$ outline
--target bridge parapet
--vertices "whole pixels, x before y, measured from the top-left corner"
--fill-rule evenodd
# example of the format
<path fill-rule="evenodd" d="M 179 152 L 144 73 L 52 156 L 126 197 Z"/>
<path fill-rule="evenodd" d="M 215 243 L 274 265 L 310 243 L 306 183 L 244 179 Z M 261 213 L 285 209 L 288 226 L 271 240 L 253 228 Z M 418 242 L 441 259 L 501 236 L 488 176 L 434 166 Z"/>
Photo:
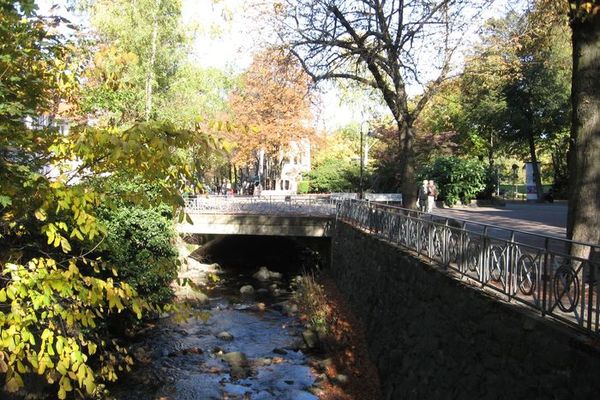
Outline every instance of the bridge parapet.
<path fill-rule="evenodd" d="M 265 215 L 290 215 L 313 216 L 334 216 L 336 211 L 336 202 L 331 200 L 329 196 L 290 196 L 282 195 L 280 196 L 197 196 L 185 198 L 185 209 L 188 214 L 242 214 Z"/>

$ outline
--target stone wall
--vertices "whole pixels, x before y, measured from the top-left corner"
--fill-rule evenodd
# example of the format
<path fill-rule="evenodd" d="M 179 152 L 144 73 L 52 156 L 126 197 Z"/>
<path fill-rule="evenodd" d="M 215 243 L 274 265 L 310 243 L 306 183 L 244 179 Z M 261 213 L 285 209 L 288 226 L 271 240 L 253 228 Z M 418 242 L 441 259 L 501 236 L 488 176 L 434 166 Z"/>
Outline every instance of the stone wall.
<path fill-rule="evenodd" d="M 332 250 L 332 272 L 339 288 L 347 297 L 356 314 L 365 323 L 371 355 L 379 369 L 386 399 L 600 399 L 600 342 L 594 348 L 570 329 L 521 309 L 501 302 L 480 291 L 447 276 L 441 271 L 380 240 L 366 235 L 339 221 L 336 226 Z"/>

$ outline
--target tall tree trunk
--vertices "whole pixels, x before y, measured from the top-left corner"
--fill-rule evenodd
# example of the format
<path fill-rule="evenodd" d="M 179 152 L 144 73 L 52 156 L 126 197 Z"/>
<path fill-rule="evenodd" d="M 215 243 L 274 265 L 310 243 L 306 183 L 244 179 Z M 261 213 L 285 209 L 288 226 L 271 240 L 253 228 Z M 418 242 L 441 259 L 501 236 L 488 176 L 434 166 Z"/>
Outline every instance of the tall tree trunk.
<path fill-rule="evenodd" d="M 145 96 L 146 94 L 145 111 L 145 120 L 147 121 L 151 118 L 153 103 L 154 70 L 155 68 L 157 48 L 158 34 L 158 17 L 161 0 L 156 0 L 153 16 L 153 23 L 151 43 L 151 51 L 149 67 L 146 75 Z"/>
<path fill-rule="evenodd" d="M 405 120 L 398 122 L 399 138 L 398 177 L 400 181 L 400 187 L 403 198 L 403 203 L 404 207 L 411 208 L 415 206 L 416 202 L 416 194 L 418 189 L 415 180 L 414 153 L 414 128 L 413 128 L 410 120 Z"/>
<path fill-rule="evenodd" d="M 568 222 L 567 231 L 568 236 L 576 241 L 600 243 L 600 77 L 600 14 L 589 13 L 583 18 L 575 16 L 572 21 L 573 65 L 572 88 L 572 124 L 569 155 L 570 183 Z M 600 259 L 600 254 L 590 255 L 588 246 L 573 246 L 571 253 L 576 256 Z"/>
<path fill-rule="evenodd" d="M 543 202 L 544 196 L 539 165 L 536 152 L 535 138 L 533 133 L 530 129 L 527 135 L 530 155 L 532 164 L 532 169 L 534 182 L 536 187 L 537 199 L 538 202 Z"/>

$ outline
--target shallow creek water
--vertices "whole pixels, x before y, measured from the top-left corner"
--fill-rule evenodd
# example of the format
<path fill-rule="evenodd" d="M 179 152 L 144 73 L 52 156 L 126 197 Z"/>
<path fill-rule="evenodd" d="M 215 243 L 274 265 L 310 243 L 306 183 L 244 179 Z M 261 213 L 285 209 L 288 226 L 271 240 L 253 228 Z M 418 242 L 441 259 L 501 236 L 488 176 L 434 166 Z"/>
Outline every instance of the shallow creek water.
<path fill-rule="evenodd" d="M 163 318 L 135 344 L 133 352 L 138 360 L 138 365 L 132 373 L 111 390 L 116 399 L 122 400 L 155 399 L 247 399 L 310 400 L 318 398 L 309 391 L 316 384 L 315 377 L 308 364 L 309 358 L 299 349 L 302 345 L 302 326 L 296 317 L 285 314 L 283 303 L 289 296 L 287 277 L 277 281 L 260 282 L 251 276 L 255 269 L 242 273 L 229 271 L 221 273 L 218 286 L 207 293 L 211 302 L 203 308 L 211 314 L 206 321 L 194 318 L 178 323 L 168 317 Z M 249 284 L 257 290 L 252 296 L 240 295 L 240 287 Z M 220 334 L 228 332 L 233 338 Z M 274 290 L 273 283 L 278 289 Z"/>

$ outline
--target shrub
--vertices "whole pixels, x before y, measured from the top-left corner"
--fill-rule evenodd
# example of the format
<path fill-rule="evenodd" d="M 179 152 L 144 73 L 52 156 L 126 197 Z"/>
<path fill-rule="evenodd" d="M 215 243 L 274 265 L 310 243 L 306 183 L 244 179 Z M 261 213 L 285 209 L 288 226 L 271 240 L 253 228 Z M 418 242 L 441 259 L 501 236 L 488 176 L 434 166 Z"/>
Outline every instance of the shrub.
<path fill-rule="evenodd" d="M 422 179 L 433 179 L 438 187 L 439 199 L 451 206 L 456 204 L 459 200 L 464 203 L 468 203 L 478 195 L 486 186 L 486 170 L 484 164 L 476 159 L 464 159 L 453 156 L 439 156 L 430 164 L 425 166 L 418 175 Z"/>
<path fill-rule="evenodd" d="M 340 159 L 330 158 L 315 167 L 308 175 L 310 179 L 310 191 L 319 193 L 336 192 L 343 192 L 356 190 L 358 186 L 359 176 L 359 167 L 351 162 Z"/>
<path fill-rule="evenodd" d="M 172 298 L 173 292 L 169 285 L 175 278 L 177 274 L 177 251 L 172 242 L 174 235 L 172 221 L 165 209 L 159 207 L 147 208 L 125 206 L 116 209 L 110 210 L 105 214 L 105 223 L 107 227 L 107 236 L 103 249 L 103 257 L 116 267 L 120 278 L 132 285 L 139 295 L 153 305 L 157 306 L 167 304 Z"/>
<path fill-rule="evenodd" d="M 309 192 L 309 189 L 310 181 L 303 180 L 303 181 L 298 182 L 298 193 L 301 194 L 305 194 Z"/>

